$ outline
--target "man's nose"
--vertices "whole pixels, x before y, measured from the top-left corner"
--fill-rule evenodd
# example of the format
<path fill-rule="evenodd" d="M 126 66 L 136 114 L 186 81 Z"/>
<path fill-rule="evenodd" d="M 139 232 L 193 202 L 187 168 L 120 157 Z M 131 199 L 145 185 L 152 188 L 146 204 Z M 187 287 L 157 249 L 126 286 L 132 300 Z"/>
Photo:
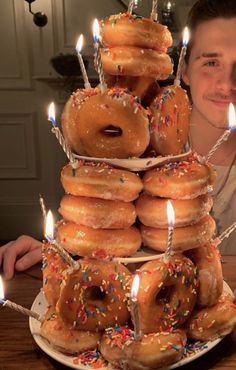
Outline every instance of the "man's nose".
<path fill-rule="evenodd" d="M 236 88 L 236 61 L 234 64 L 228 67 L 226 67 L 222 70 L 219 72 L 217 80 L 217 87 L 222 90 L 226 92 Z"/>
<path fill-rule="evenodd" d="M 234 64 L 233 62 L 232 70 L 230 78 L 231 78 L 233 88 L 236 89 L 236 60 Z"/>

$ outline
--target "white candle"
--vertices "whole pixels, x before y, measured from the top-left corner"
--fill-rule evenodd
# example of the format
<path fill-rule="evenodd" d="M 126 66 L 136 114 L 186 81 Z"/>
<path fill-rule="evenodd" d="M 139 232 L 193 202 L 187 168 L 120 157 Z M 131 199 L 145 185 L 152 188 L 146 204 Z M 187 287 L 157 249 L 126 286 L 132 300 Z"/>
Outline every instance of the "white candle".
<path fill-rule="evenodd" d="M 139 275 L 136 274 L 133 280 L 131 288 L 131 315 L 134 327 L 134 338 L 136 341 L 140 340 L 141 336 L 140 324 L 139 322 L 138 303 L 137 296 L 140 282 L 140 278 Z"/>
<path fill-rule="evenodd" d="M 89 82 L 88 77 L 83 60 L 81 53 L 82 48 L 83 44 L 83 36 L 82 33 L 78 39 L 76 46 L 76 50 L 80 66 L 80 67 L 82 74 L 84 82 L 84 86 L 86 89 L 90 89 L 91 87 L 90 83 Z"/>
<path fill-rule="evenodd" d="M 171 255 L 172 251 L 172 244 L 174 228 L 175 220 L 175 216 L 174 209 L 170 200 L 168 200 L 167 203 L 167 210 L 168 228 L 167 246 L 164 258 L 167 259 Z"/>
<path fill-rule="evenodd" d="M 137 6 L 138 2 L 138 0 L 130 0 L 127 12 L 131 14 L 132 14 L 133 10 L 133 8 Z"/>
<path fill-rule="evenodd" d="M 215 241 L 217 245 L 221 244 L 224 239 L 229 237 L 231 234 L 236 228 L 236 222 L 235 222 L 230 226 L 215 239 Z"/>
<path fill-rule="evenodd" d="M 47 214 L 46 220 L 45 233 L 45 237 L 52 247 L 53 247 L 57 250 L 60 255 L 66 262 L 66 263 L 74 269 L 79 269 L 80 267 L 79 263 L 76 261 L 70 256 L 68 252 L 67 252 L 58 244 L 54 238 L 54 222 L 52 212 L 49 210 Z"/>
<path fill-rule="evenodd" d="M 180 55 L 178 65 L 176 76 L 174 81 L 174 85 L 179 86 L 180 84 L 181 75 L 184 61 L 185 55 L 186 55 L 187 45 L 189 41 L 189 31 L 187 27 L 184 28 L 183 37 L 183 41 Z"/>
<path fill-rule="evenodd" d="M 158 5 L 158 0 L 153 0 L 152 3 L 152 9 L 150 17 L 153 21 L 157 21 L 158 19 L 158 15 L 157 11 Z"/>
<path fill-rule="evenodd" d="M 41 194 L 39 194 L 39 201 L 43 217 L 44 221 L 45 223 L 46 221 L 46 209 L 45 205 L 44 200 Z"/>
<path fill-rule="evenodd" d="M 77 168 L 78 168 L 78 161 L 76 160 L 74 155 L 66 143 L 64 138 L 58 126 L 57 127 L 57 122 L 55 116 L 55 105 L 53 101 L 49 106 L 48 113 L 48 119 L 52 124 L 52 130 L 51 128 L 52 133 L 54 133 L 58 141 L 70 162 L 70 163 L 74 169 Z"/>
<path fill-rule="evenodd" d="M 0 275 L 0 303 L 3 307 L 7 307 L 16 311 L 22 314 L 33 318 L 41 322 L 43 321 L 39 314 L 24 307 L 13 302 L 9 300 L 5 300 L 4 295 L 4 291 L 2 278 Z"/>
<path fill-rule="evenodd" d="M 229 105 L 228 118 L 229 123 L 229 127 L 228 129 L 224 131 L 223 135 L 218 139 L 216 143 L 209 152 L 206 157 L 203 158 L 204 163 L 205 162 L 209 161 L 209 160 L 212 156 L 222 144 L 223 142 L 227 141 L 228 138 L 232 130 L 236 128 L 236 116 L 234 106 L 231 102 Z"/>
<path fill-rule="evenodd" d="M 104 73 L 102 65 L 100 49 L 101 40 L 100 39 L 100 32 L 99 23 L 97 19 L 95 19 L 93 25 L 93 37 L 94 41 L 95 57 L 95 66 L 97 70 L 99 76 L 101 91 L 104 92 L 107 88 L 107 86 L 105 80 Z"/>

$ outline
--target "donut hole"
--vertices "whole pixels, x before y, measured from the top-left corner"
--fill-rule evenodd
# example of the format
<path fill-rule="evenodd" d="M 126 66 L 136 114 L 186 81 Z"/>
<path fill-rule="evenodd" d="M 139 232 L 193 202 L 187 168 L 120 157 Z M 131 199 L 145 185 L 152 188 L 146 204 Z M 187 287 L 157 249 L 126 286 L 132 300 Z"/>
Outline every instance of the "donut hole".
<path fill-rule="evenodd" d="M 156 303 L 159 303 L 160 301 L 165 303 L 169 303 L 171 299 L 171 297 L 174 291 L 175 287 L 174 285 L 172 286 L 163 286 L 157 294 L 155 299 Z"/>
<path fill-rule="evenodd" d="M 101 131 L 103 135 L 110 137 L 115 137 L 122 136 L 122 129 L 119 127 L 113 125 L 109 125 L 102 130 Z"/>
<path fill-rule="evenodd" d="M 105 297 L 106 293 L 99 288 L 101 287 L 95 286 L 91 286 L 86 289 L 84 293 L 84 296 L 86 300 L 101 300 L 101 301 L 105 299 Z"/>

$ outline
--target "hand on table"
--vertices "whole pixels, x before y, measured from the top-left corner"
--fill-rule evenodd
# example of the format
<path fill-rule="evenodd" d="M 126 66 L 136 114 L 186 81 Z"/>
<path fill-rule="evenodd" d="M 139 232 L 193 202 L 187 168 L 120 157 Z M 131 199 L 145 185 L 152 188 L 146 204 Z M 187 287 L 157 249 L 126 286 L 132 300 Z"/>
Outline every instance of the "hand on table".
<path fill-rule="evenodd" d="M 7 280 L 12 278 L 14 274 L 14 270 L 19 271 L 23 271 L 27 269 L 40 261 L 42 257 L 41 252 L 42 254 L 42 243 L 35 239 L 29 236 L 23 235 L 13 241 L 12 241 L 1 247 L 0 248 L 0 267 L 2 267 L 5 279 Z"/>

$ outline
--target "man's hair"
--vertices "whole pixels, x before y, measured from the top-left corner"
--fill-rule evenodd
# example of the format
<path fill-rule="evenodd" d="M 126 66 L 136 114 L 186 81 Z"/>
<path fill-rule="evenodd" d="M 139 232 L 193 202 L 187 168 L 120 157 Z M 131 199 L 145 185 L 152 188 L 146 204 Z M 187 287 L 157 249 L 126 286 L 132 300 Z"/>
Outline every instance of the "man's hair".
<path fill-rule="evenodd" d="M 199 25 L 203 22 L 213 20 L 217 18 L 223 18 L 228 19 L 236 16 L 236 0 L 198 0 L 193 6 L 190 11 L 188 17 L 187 21 L 187 25 L 190 31 L 191 37 L 187 50 L 185 61 L 188 62 L 194 38 L 194 33 Z"/>

